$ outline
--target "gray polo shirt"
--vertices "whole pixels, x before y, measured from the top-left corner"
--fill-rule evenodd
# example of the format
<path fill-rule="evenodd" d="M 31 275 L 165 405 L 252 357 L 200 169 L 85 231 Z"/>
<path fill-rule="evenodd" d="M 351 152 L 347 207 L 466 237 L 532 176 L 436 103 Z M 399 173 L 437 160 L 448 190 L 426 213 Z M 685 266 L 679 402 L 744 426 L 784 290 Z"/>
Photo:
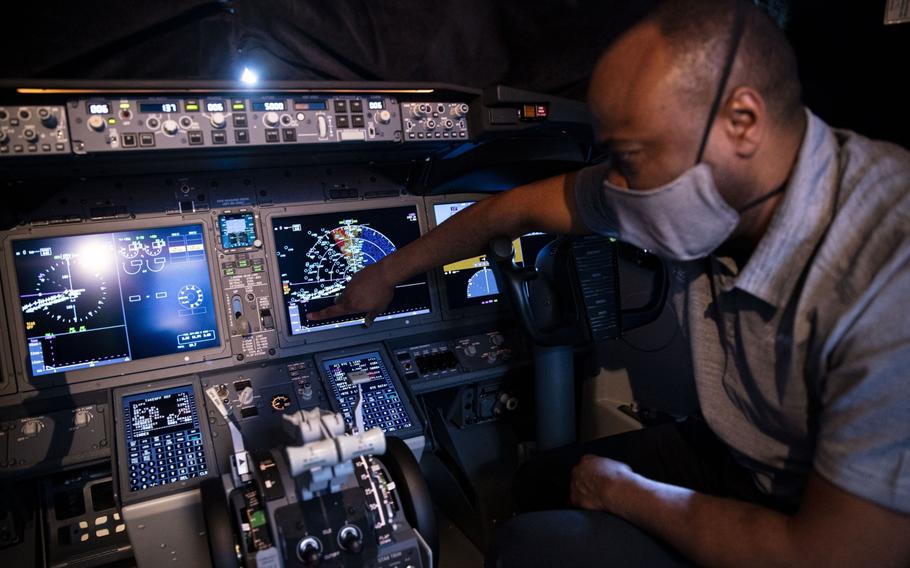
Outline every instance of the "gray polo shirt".
<path fill-rule="evenodd" d="M 870 140 L 852 132 L 832 129 L 812 113 L 794 170 L 768 230 L 743 267 L 730 258 L 714 256 L 697 261 L 669 263 L 673 300 L 690 344 L 693 370 L 702 412 L 711 428 L 752 472 L 759 487 L 787 503 L 798 504 L 810 469 L 852 494 L 897 511 L 910 513 L 910 153 L 895 145 Z M 575 196 L 583 222 L 593 231 L 623 238 L 604 216 L 603 165 L 580 171 Z"/>

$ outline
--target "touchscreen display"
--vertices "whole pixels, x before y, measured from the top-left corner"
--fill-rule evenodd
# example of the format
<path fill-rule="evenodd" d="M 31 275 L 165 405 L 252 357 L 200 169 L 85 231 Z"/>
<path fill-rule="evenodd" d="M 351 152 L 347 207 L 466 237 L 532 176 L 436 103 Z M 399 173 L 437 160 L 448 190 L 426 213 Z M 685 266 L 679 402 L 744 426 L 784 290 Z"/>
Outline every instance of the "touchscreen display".
<path fill-rule="evenodd" d="M 219 339 L 202 224 L 107 233 L 13 241 L 13 259 L 19 291 L 19 307 L 23 320 L 32 376 L 40 376 L 185 352 L 219 346 Z"/>
<path fill-rule="evenodd" d="M 410 428 L 415 424 L 409 414 L 380 354 L 377 351 L 354 356 L 324 360 L 323 366 L 330 390 L 338 402 L 341 412 L 348 423 L 355 424 L 354 411 L 357 400 L 361 400 L 361 409 L 364 431 L 377 426 L 387 433 Z"/>
<path fill-rule="evenodd" d="M 125 440 L 124 446 L 130 491 L 139 491 L 152 487 L 208 475 L 203 438 L 194 391 L 192 385 L 178 387 L 123 397 L 122 402 Z"/>
<path fill-rule="evenodd" d="M 306 320 L 306 314 L 331 306 L 355 273 L 421 236 L 415 206 L 273 218 L 272 222 L 286 314 L 291 334 L 295 335 L 363 323 L 363 315 L 359 314 L 316 322 Z M 377 317 L 376 321 L 430 313 L 430 298 L 426 274 L 421 274 L 398 285 L 388 310 Z"/>

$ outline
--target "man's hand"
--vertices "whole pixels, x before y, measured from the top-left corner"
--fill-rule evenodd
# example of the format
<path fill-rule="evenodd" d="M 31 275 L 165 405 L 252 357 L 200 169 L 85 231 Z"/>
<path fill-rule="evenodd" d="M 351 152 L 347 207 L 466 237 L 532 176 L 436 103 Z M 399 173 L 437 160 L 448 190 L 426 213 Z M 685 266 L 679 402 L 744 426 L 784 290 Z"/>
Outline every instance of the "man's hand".
<path fill-rule="evenodd" d="M 755 504 L 712 496 L 651 480 L 633 472 L 625 463 L 589 455 L 583 457 L 573 471 L 571 485 L 571 501 L 574 506 L 611 512 L 662 538 L 697 564 L 712 566 L 908 566 L 910 561 L 910 516 L 883 508 L 844 491 L 816 473 L 810 476 L 799 511 L 792 517 Z"/>
<path fill-rule="evenodd" d="M 388 277 L 380 263 L 370 265 L 354 275 L 341 295 L 337 297 L 334 305 L 319 311 L 307 314 L 307 319 L 313 321 L 321 320 L 353 313 L 365 313 L 365 325 L 369 326 L 378 315 L 386 310 L 394 295 L 395 283 Z"/>
<path fill-rule="evenodd" d="M 574 506 L 586 509 L 610 511 L 614 513 L 617 505 L 616 499 L 617 493 L 622 491 L 622 483 L 637 475 L 624 463 L 607 458 L 590 455 L 584 455 L 573 470 L 570 488 L 570 503 Z"/>

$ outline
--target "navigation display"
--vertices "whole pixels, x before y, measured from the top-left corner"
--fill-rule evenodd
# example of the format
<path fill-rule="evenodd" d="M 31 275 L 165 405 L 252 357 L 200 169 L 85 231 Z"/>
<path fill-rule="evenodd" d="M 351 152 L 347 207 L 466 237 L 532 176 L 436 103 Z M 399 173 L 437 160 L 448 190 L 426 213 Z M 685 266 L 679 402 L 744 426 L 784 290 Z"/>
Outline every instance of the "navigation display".
<path fill-rule="evenodd" d="M 330 306 L 343 290 L 354 274 L 421 236 L 415 205 L 383 209 L 354 211 L 302 216 L 273 218 L 272 223 L 286 315 L 292 335 L 353 325 L 364 322 L 361 314 L 314 322 L 307 321 L 306 314 Z M 379 315 L 375 322 L 430 313 L 430 298 L 426 274 L 421 274 L 395 287 L 395 295 L 387 311 Z"/>
<path fill-rule="evenodd" d="M 127 396 L 122 399 L 125 440 L 124 450 L 130 490 L 137 491 L 208 475 L 203 437 L 194 392 L 192 385 Z"/>
<path fill-rule="evenodd" d="M 32 375 L 40 376 L 220 346 L 202 224 L 173 227 L 13 241 L 13 258 Z"/>
<path fill-rule="evenodd" d="M 497 303 L 499 299 L 499 287 L 485 254 L 445 265 L 443 271 L 447 303 L 450 309 L 461 309 L 477 306 Z M 536 260 L 537 253 L 554 238 L 544 233 L 530 233 L 513 241 L 516 264 L 523 265 L 526 260 L 532 263 Z M 434 214 L 437 227 L 453 215 L 473 204 L 473 201 L 450 203 L 439 203 L 434 205 Z"/>
<path fill-rule="evenodd" d="M 377 351 L 359 355 L 325 360 L 322 364 L 330 390 L 338 402 L 341 412 L 348 423 L 356 425 L 355 408 L 357 401 L 361 400 L 360 411 L 364 431 L 377 426 L 387 433 L 414 427 L 414 422 L 405 405 L 403 400 L 390 375 L 381 356 Z"/>

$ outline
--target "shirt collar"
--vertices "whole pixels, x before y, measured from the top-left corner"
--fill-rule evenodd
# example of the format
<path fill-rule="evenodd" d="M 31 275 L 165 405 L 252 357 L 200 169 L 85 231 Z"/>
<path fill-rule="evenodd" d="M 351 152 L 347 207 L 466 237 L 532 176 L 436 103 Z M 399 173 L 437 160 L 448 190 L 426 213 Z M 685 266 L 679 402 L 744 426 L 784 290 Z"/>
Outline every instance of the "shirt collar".
<path fill-rule="evenodd" d="M 801 274 L 828 226 L 835 206 L 837 177 L 839 169 L 837 153 L 838 143 L 831 128 L 807 109 L 807 127 L 797 160 L 786 187 L 783 198 L 774 215 L 768 229 L 735 281 L 734 286 L 775 306 L 782 307 L 790 296 Z"/>

